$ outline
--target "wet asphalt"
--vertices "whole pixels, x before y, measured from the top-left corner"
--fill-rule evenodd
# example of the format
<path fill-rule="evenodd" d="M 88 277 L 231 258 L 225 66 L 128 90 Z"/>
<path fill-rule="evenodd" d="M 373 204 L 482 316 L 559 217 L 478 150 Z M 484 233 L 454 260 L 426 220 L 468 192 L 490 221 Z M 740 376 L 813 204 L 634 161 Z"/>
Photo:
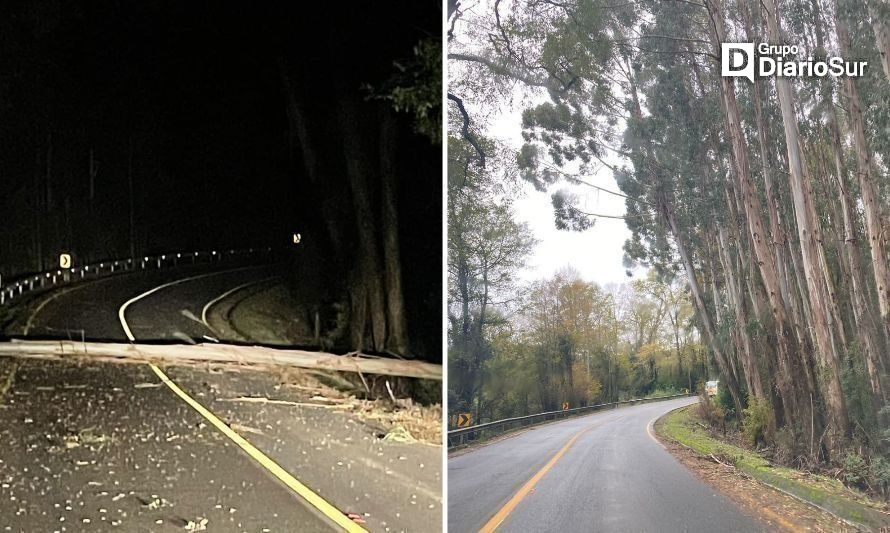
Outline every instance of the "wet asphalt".
<path fill-rule="evenodd" d="M 497 442 L 448 458 L 449 531 L 461 533 L 478 530 L 574 436 L 585 430 L 501 524 L 497 531 L 634 532 L 764 531 L 764 526 L 759 521 L 746 515 L 730 501 L 697 478 L 668 453 L 649 433 L 647 427 L 653 421 L 671 410 L 696 401 L 692 399 L 679 399 L 614 409 L 533 428 Z"/>
<path fill-rule="evenodd" d="M 332 531 L 332 523 L 256 463 L 161 383 L 148 366 L 0 358 L 0 531 Z M 317 405 L 304 393 L 281 385 L 281 376 L 268 373 L 172 367 L 165 369 L 171 379 L 290 473 L 344 513 L 354 514 L 371 531 L 440 531 L 442 517 L 441 448 L 417 443 L 405 444 L 382 442 L 381 427 L 371 419 Z M 119 307 L 129 299 L 162 284 L 193 276 L 213 275 L 165 288 L 128 306 L 125 317 L 137 340 L 167 342 L 218 334 L 200 322 L 202 306 L 229 289 L 278 274 L 275 266 L 226 265 L 188 267 L 123 275 L 71 286 L 56 293 L 48 293 L 19 316 L 11 333 L 20 335 L 30 320 L 29 336 L 126 341 L 118 315 Z M 264 404 L 238 401 L 245 397 L 269 398 L 298 404 Z M 36 304 L 51 298 L 35 315 Z"/>

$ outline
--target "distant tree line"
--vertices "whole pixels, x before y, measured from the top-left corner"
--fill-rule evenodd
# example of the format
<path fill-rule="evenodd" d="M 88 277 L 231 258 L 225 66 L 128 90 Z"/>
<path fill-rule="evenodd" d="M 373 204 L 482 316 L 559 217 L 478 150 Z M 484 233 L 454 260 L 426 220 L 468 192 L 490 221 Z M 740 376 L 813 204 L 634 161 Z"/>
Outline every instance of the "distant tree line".
<path fill-rule="evenodd" d="M 466 25 L 448 53 L 454 72 L 463 73 L 449 89 L 458 98 L 487 109 L 486 102 L 503 102 L 521 92 L 530 95 L 523 114 L 523 146 L 516 157 L 520 175 L 545 191 L 561 184 L 585 185 L 585 177 L 603 167 L 611 169 L 626 203 L 625 221 L 632 234 L 625 247 L 627 265 L 647 264 L 663 279 L 681 276 L 686 282 L 694 321 L 737 414 L 753 403 L 766 404 L 773 429 L 768 439 L 785 460 L 811 464 L 840 463 L 853 449 L 878 465 L 886 452 L 887 371 L 890 366 L 889 154 L 890 150 L 890 41 L 887 30 L 890 8 L 882 1 L 735 0 L 604 2 L 593 0 L 558 2 L 497 1 Z M 720 43 L 746 41 L 796 44 L 802 59 L 838 56 L 870 64 L 862 78 L 767 78 L 750 81 L 719 76 Z M 557 190 L 553 201 L 562 228 L 596 231 L 596 216 L 583 212 L 571 196 Z M 476 128 L 483 128 L 484 116 L 475 116 Z"/>
<path fill-rule="evenodd" d="M 457 137 L 450 138 L 448 261 L 449 282 L 448 315 L 449 408 L 453 413 L 468 412 L 479 422 L 561 409 L 564 404 L 575 407 L 695 389 L 713 374 L 695 324 L 690 297 L 681 277 L 661 278 L 653 269 L 646 277 L 618 286 L 603 287 L 583 279 L 570 267 L 548 278 L 526 283 L 519 278 L 536 242 L 526 225 L 516 222 L 510 196 L 511 180 L 500 178 L 495 157 L 486 169 L 465 165 L 466 157 L 473 157 L 473 146 Z M 490 141 L 480 139 L 480 145 L 490 147 Z"/>

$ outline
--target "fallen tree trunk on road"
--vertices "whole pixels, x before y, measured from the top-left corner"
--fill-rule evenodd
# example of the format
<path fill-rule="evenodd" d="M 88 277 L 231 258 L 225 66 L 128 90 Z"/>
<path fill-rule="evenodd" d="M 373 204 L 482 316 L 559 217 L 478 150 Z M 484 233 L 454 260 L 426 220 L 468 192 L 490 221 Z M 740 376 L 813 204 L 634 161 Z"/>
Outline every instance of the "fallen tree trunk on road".
<path fill-rule="evenodd" d="M 164 365 L 189 365 L 204 363 L 264 368 L 274 366 L 284 366 L 323 370 L 438 380 L 442 381 L 442 366 L 415 360 L 390 359 L 360 354 L 343 355 L 292 349 L 282 349 L 259 346 L 245 346 L 221 344 L 207 344 L 185 345 L 109 343 L 65 341 L 36 341 L 15 339 L 9 342 L 0 343 L 0 356 L 12 356 L 47 359 L 77 359 L 106 362 L 139 363 L 152 363 Z"/>

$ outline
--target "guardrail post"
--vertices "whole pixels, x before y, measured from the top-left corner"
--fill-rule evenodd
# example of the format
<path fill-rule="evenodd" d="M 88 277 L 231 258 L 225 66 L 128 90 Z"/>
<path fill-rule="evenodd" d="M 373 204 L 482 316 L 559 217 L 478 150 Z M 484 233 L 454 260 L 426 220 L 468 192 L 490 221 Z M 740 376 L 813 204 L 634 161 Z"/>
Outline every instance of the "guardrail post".
<path fill-rule="evenodd" d="M 46 271 L 29 278 L 23 278 L 5 287 L 0 286 L 0 305 L 10 302 L 17 296 L 36 289 L 42 289 L 72 282 L 77 279 L 84 280 L 89 276 L 93 278 L 98 278 L 105 274 L 112 274 L 120 270 L 127 271 L 137 271 L 137 258 L 132 257 L 122 260 L 109 261 L 107 267 L 104 262 L 75 268 L 58 269 L 54 271 Z M 225 261 L 226 257 L 250 257 L 261 258 L 265 255 L 274 257 L 274 248 L 252 248 L 245 250 L 212 250 L 206 254 L 208 264 Z M 144 270 L 153 267 L 161 269 L 167 266 L 178 266 L 183 253 L 178 253 L 170 258 L 169 265 L 167 255 L 151 256 L 145 256 L 138 258 L 139 269 Z M 185 254 L 191 258 L 192 265 L 204 261 L 200 251 Z"/>

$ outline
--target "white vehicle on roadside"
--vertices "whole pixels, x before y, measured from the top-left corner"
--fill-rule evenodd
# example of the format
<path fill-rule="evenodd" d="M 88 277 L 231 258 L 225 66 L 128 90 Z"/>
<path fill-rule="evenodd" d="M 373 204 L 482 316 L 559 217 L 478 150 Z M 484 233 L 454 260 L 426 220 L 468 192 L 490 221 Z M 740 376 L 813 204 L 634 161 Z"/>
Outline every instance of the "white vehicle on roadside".
<path fill-rule="evenodd" d="M 706 382 L 705 387 L 705 391 L 707 395 L 712 397 L 717 395 L 718 391 L 719 380 L 712 380 Z"/>

